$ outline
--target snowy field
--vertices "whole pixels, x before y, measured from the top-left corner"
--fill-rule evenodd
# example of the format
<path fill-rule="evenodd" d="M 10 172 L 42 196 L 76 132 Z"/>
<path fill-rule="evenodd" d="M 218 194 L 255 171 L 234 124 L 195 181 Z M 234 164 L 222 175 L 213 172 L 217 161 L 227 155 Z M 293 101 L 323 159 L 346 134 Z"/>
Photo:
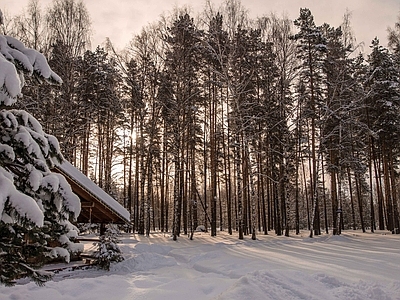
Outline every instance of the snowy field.
<path fill-rule="evenodd" d="M 400 299 L 400 236 L 383 232 L 363 234 L 357 231 L 346 231 L 340 236 L 324 235 L 308 239 L 306 232 L 303 236 L 281 237 L 259 235 L 256 242 L 247 237 L 243 240 L 238 240 L 237 235 L 230 236 L 223 232 L 212 238 L 206 233 L 196 233 L 192 242 L 185 236 L 181 236 L 175 243 L 169 236 L 160 233 L 152 234 L 149 238 L 137 235 L 124 235 L 120 245 L 126 260 L 112 266 L 112 270 L 108 272 L 95 269 L 68 271 L 63 271 L 55 275 L 54 280 L 47 283 L 45 287 L 39 287 L 32 283 L 21 282 L 13 287 L 0 286 L 0 300 L 17 300 L 22 299 L 37 300 L 64 299 L 69 300 L 94 299 L 98 300 L 125 299 L 190 299 L 228 299 L 232 300 L 257 299 L 377 299 L 381 300 Z"/>

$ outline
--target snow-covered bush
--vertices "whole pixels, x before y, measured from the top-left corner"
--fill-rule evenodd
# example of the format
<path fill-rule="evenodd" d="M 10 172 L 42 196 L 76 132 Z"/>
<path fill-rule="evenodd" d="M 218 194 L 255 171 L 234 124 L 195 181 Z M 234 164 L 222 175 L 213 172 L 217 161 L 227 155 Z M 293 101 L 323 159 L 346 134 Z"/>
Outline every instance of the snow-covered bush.
<path fill-rule="evenodd" d="M 100 241 L 93 244 L 98 247 L 94 254 L 95 260 L 95 264 L 100 268 L 104 269 L 109 270 L 112 262 L 119 262 L 123 261 L 123 257 L 120 249 L 118 245 L 119 241 L 117 237 L 119 233 L 117 226 L 109 225 L 104 235 L 100 236 Z"/>
<path fill-rule="evenodd" d="M 13 285 L 14 279 L 27 276 L 42 284 L 49 276 L 34 270 L 43 262 L 45 257 L 63 256 L 69 261 L 69 253 L 81 251 L 71 240 L 76 234 L 76 229 L 70 222 L 78 217 L 80 210 L 80 200 L 72 191 L 69 185 L 63 176 L 51 172 L 51 168 L 61 162 L 63 158 L 56 138 L 43 132 L 42 128 L 38 121 L 26 111 L 12 109 L 12 105 L 21 97 L 21 89 L 24 84 L 24 76 L 33 76 L 40 81 L 46 81 L 52 83 L 62 83 L 61 79 L 50 68 L 44 56 L 35 50 L 27 48 L 19 40 L 0 34 L 0 194 L 0 283 Z M 2 19 L 0 10 L 0 23 Z"/>
<path fill-rule="evenodd" d="M 99 227 L 100 227 L 98 223 L 77 223 L 76 225 L 79 230 L 79 233 L 82 234 L 89 234 L 93 233 L 97 231 L 99 231 Z"/>

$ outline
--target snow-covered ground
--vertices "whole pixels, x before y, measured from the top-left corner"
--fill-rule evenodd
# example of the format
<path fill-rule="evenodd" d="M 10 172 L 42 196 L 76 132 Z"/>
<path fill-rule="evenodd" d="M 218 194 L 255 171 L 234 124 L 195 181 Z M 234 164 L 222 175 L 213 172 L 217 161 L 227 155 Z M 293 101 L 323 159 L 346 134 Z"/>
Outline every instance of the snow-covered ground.
<path fill-rule="evenodd" d="M 206 233 L 196 233 L 192 241 L 183 235 L 175 243 L 167 234 L 155 233 L 148 237 L 136 235 L 123 235 L 120 246 L 126 258 L 123 262 L 113 265 L 110 272 L 95 269 L 68 271 L 63 271 L 55 275 L 54 280 L 47 283 L 45 287 L 38 287 L 33 282 L 19 284 L 13 287 L 0 286 L 0 299 L 18 300 L 22 299 L 37 300 L 64 299 L 69 300 L 94 299 L 98 300 L 125 299 L 186 299 L 190 300 L 203 299 L 323 299 L 377 299 L 381 300 L 400 299 L 400 236 L 382 232 L 372 234 L 348 231 L 339 236 L 325 235 L 308 239 L 306 232 L 303 236 L 279 237 L 272 234 L 268 236 L 259 235 L 256 242 L 247 237 L 243 240 L 238 240 L 237 235 L 230 236 L 223 232 L 219 233 L 217 237 L 211 237 Z"/>

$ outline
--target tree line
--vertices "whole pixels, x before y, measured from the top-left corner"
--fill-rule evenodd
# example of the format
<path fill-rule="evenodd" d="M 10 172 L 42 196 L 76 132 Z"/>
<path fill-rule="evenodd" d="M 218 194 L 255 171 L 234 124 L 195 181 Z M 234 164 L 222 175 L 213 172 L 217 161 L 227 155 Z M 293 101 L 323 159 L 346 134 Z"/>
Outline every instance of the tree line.
<path fill-rule="evenodd" d="M 116 51 L 110 40 L 90 51 L 90 16 L 82 1 L 70 0 L 55 0 L 46 11 L 42 10 L 38 0 L 31 0 L 25 12 L 18 16 L 8 18 L 2 27 L 2 33 L 18 37 L 27 47 L 38 49 L 46 55 L 50 66 L 63 80 L 62 86 L 50 88 L 33 82 L 23 88 L 24 98 L 18 104 L 38 119 L 47 133 L 57 136 L 64 157 L 122 203 L 132 214 L 132 231 L 147 235 L 152 231 L 171 232 L 175 240 L 181 233 L 191 235 L 200 226 L 215 236 L 219 229 L 237 233 L 240 239 L 249 234 L 255 240 L 257 234 L 289 235 L 291 231 L 309 230 L 311 236 L 326 233 L 340 234 L 343 229 L 386 230 L 399 233 L 399 122 L 400 19 L 388 33 L 389 47 L 382 46 L 376 37 L 372 41 L 369 54 L 363 54 L 351 30 L 350 13 L 345 11 L 342 24 L 335 28 L 328 24 L 316 25 L 311 10 L 302 7 L 296 20 L 271 14 L 251 19 L 239 0 L 226 0 L 218 10 L 207 0 L 203 13 L 194 18 L 186 7 L 177 9 L 141 30 L 123 51 Z"/>

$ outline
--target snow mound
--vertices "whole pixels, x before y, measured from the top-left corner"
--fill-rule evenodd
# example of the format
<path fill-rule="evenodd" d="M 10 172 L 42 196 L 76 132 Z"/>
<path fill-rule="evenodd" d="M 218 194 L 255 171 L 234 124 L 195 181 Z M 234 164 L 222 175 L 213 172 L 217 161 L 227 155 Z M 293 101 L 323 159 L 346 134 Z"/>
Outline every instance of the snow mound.
<path fill-rule="evenodd" d="M 334 277 L 322 273 L 311 275 L 300 271 L 288 270 L 261 270 L 249 273 L 243 276 L 227 290 L 216 298 L 220 300 L 227 299 L 233 300 L 278 299 L 324 299 L 328 300 L 333 299 L 383 299 L 388 300 L 397 298 L 396 292 L 392 293 L 377 283 L 374 283 L 361 281 L 357 283 L 345 283 Z M 400 291 L 398 281 L 391 290 L 392 291 Z"/>
<path fill-rule="evenodd" d="M 364 281 L 360 281 L 359 283 L 351 285 L 346 286 L 341 288 L 337 288 L 332 291 L 335 298 L 333 299 L 373 299 L 386 300 L 399 299 L 400 291 L 400 282 L 393 282 L 389 290 L 385 287 L 378 283 L 373 283 Z"/>
<path fill-rule="evenodd" d="M 126 259 L 119 263 L 115 264 L 110 267 L 110 272 L 125 273 L 131 273 L 139 271 L 148 271 L 153 269 L 157 269 L 165 267 L 169 267 L 177 265 L 176 260 L 170 257 L 166 257 L 160 254 L 156 253 L 142 253 L 136 256 Z"/>
<path fill-rule="evenodd" d="M 119 263 L 112 265 L 110 269 L 112 272 L 123 273 L 132 273 L 138 271 L 147 271 L 152 269 L 156 269 L 164 267 L 175 266 L 177 263 L 175 259 L 169 256 L 168 256 L 172 248 L 169 246 L 154 244 L 137 244 L 130 252 L 130 257 L 125 256 L 125 260 Z M 127 254 L 128 247 L 120 247 L 123 253 Z"/>
<path fill-rule="evenodd" d="M 163 245 L 153 244 L 137 244 L 135 247 L 135 251 L 138 253 L 154 253 L 162 255 L 166 255 L 169 254 L 172 249 L 172 247 Z"/>

